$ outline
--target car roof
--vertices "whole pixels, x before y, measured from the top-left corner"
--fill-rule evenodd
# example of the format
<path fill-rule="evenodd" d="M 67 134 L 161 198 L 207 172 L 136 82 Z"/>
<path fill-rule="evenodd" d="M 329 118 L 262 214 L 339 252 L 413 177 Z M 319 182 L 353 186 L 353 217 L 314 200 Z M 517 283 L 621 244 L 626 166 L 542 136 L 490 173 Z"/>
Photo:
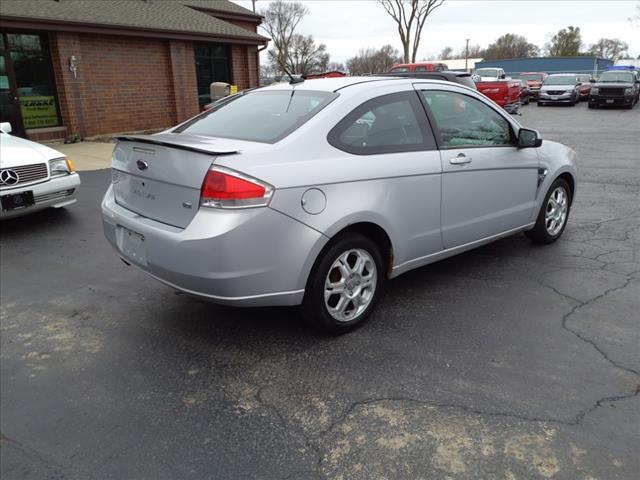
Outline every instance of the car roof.
<path fill-rule="evenodd" d="M 263 91 L 286 90 L 293 90 L 291 89 L 304 90 L 335 92 L 348 87 L 353 88 L 361 88 L 365 89 L 375 82 L 393 82 L 403 84 L 411 84 L 417 81 L 424 82 L 430 82 L 448 85 L 452 82 L 432 79 L 394 76 L 354 76 L 352 77 L 339 77 L 333 78 L 311 79 L 296 84 L 282 83 L 274 84 L 258 89 Z"/>

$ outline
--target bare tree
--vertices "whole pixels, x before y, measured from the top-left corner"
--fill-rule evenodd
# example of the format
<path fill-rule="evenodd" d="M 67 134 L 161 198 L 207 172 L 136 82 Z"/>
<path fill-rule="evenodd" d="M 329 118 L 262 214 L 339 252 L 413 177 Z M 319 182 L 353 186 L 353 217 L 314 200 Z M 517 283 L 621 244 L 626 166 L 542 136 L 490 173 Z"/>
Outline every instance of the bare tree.
<path fill-rule="evenodd" d="M 448 60 L 453 58 L 453 48 L 449 46 L 443 48 L 441 52 L 440 51 L 439 59 L 444 60 Z"/>
<path fill-rule="evenodd" d="M 305 36 L 298 34 L 294 34 L 291 40 L 286 61 L 287 72 L 305 75 L 311 73 L 322 73 L 326 71 L 330 56 L 326 51 L 326 45 L 322 44 L 316 45 L 312 36 Z"/>
<path fill-rule="evenodd" d="M 444 0 L 378 0 L 389 16 L 393 19 L 396 24 L 402 45 L 404 62 L 415 62 L 423 28 L 428 17 L 433 11 L 444 3 Z"/>
<path fill-rule="evenodd" d="M 540 50 L 536 45 L 529 43 L 525 37 L 517 34 L 505 34 L 500 37 L 494 42 L 488 46 L 483 55 L 486 60 L 509 59 L 513 58 L 532 57 L 538 56 Z"/>
<path fill-rule="evenodd" d="M 546 46 L 547 51 L 549 56 L 579 56 L 582 45 L 582 39 L 580 29 L 580 27 L 569 26 L 567 29 L 562 29 L 557 32 Z"/>
<path fill-rule="evenodd" d="M 620 39 L 613 39 L 601 38 L 595 43 L 590 45 L 588 53 L 595 56 L 615 61 L 621 58 L 624 58 L 628 52 L 628 44 Z"/>
<path fill-rule="evenodd" d="M 295 30 L 300 22 L 309 12 L 306 6 L 298 2 L 285 2 L 282 0 L 275 0 L 269 4 L 268 8 L 260 11 L 260 13 L 264 18 L 263 22 L 261 26 L 271 38 L 273 44 L 273 48 L 269 52 L 270 59 L 278 65 L 279 69 L 287 73 L 296 73 L 288 70 L 287 59 L 289 56 L 289 51 Z"/>
<path fill-rule="evenodd" d="M 357 75 L 381 73 L 389 71 L 393 65 L 400 62 L 401 58 L 397 49 L 390 45 L 386 45 L 377 50 L 370 48 L 360 50 L 357 55 L 347 60 L 346 65 L 348 70 L 351 75 Z"/>

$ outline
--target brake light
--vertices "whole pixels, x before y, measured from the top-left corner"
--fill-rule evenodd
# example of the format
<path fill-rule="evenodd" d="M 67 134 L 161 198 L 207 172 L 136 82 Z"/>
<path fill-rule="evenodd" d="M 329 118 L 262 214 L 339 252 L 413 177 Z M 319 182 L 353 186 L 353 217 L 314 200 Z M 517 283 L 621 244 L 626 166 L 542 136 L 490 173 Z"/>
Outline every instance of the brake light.
<path fill-rule="evenodd" d="M 220 167 L 214 166 L 207 172 L 201 190 L 201 206 L 215 208 L 240 208 L 263 207 L 269 204 L 274 188 L 270 185 L 253 178 L 237 172 Z"/>

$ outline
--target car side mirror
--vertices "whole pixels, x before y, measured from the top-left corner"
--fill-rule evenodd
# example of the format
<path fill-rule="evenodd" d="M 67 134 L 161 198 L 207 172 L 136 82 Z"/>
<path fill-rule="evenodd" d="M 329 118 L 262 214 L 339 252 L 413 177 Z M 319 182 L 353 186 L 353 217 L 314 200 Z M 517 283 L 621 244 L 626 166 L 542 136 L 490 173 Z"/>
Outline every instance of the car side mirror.
<path fill-rule="evenodd" d="M 10 123 L 8 122 L 3 122 L 1 123 L 0 124 L 0 130 L 5 133 L 8 134 L 12 132 L 12 127 Z"/>
<path fill-rule="evenodd" d="M 505 79 L 506 78 L 506 74 L 501 74 L 499 78 L 501 79 Z"/>
<path fill-rule="evenodd" d="M 594 79 L 590 79 L 590 83 L 596 83 L 596 80 Z"/>
<path fill-rule="evenodd" d="M 542 138 L 540 138 L 539 133 L 535 130 L 524 128 L 520 128 L 518 135 L 518 148 L 536 148 L 542 146 Z"/>

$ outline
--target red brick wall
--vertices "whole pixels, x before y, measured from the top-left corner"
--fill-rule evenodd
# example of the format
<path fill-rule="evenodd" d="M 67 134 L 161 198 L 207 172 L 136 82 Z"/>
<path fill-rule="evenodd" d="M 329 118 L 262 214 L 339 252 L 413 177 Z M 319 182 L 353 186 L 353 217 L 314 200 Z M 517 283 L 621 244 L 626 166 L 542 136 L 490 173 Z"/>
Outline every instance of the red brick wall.
<path fill-rule="evenodd" d="M 192 42 L 129 37 L 58 32 L 50 35 L 51 51 L 63 125 L 67 135 L 78 134 L 82 137 L 163 128 L 177 124 L 198 113 L 197 82 L 193 46 Z M 257 46 L 231 45 L 231 60 L 232 80 L 240 90 L 258 86 Z M 71 54 L 77 58 L 77 79 L 68 68 Z"/>
<path fill-rule="evenodd" d="M 63 122 L 68 128 L 69 134 L 77 133 L 84 137 L 101 134 L 161 128 L 171 126 L 198 112 L 195 70 L 192 44 L 188 42 L 170 42 L 159 40 L 97 35 L 57 33 L 52 41 L 52 53 Z M 76 79 L 68 68 L 68 60 L 71 55 L 76 55 L 78 68 Z"/>
<path fill-rule="evenodd" d="M 259 86 L 257 46 L 231 45 L 231 57 L 232 83 L 238 86 L 238 90 L 257 87 Z"/>

